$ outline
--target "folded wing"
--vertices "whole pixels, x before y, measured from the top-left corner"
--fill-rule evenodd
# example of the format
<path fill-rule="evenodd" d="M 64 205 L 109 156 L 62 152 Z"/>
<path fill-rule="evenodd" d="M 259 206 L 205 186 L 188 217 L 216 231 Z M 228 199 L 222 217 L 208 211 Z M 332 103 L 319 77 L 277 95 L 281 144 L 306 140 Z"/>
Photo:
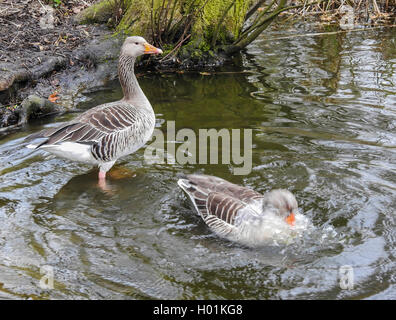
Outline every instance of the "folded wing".
<path fill-rule="evenodd" d="M 93 108 L 70 122 L 62 125 L 60 127 L 47 129 L 32 135 L 26 139 L 31 140 L 37 138 L 48 138 L 36 146 L 36 148 L 46 145 L 51 145 L 58 144 L 62 142 L 72 142 L 92 145 L 91 151 L 94 157 L 104 161 L 108 161 L 116 156 L 117 150 L 133 140 L 133 128 L 137 126 L 140 118 L 138 109 L 117 101 L 118 102 L 111 103 Z"/>
<path fill-rule="evenodd" d="M 235 220 L 240 210 L 244 208 L 254 201 L 258 201 L 264 197 L 262 195 L 248 188 L 239 186 L 217 177 L 202 175 L 189 175 L 185 178 L 178 181 L 179 186 L 185 191 L 190 198 L 199 214 L 211 229 L 220 235 L 225 236 L 235 229 Z"/>

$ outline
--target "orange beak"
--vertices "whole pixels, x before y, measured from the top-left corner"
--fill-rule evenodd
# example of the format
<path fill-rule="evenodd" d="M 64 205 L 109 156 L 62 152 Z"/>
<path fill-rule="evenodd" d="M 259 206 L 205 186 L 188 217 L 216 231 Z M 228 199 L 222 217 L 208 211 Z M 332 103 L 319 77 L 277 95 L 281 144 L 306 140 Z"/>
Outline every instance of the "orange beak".
<path fill-rule="evenodd" d="M 292 213 L 287 217 L 286 216 L 285 220 L 289 225 L 294 226 L 295 224 L 295 215 L 296 214 Z"/>
<path fill-rule="evenodd" d="M 144 44 L 145 48 L 144 54 L 162 54 L 163 52 L 162 50 L 151 45 L 147 43 Z"/>

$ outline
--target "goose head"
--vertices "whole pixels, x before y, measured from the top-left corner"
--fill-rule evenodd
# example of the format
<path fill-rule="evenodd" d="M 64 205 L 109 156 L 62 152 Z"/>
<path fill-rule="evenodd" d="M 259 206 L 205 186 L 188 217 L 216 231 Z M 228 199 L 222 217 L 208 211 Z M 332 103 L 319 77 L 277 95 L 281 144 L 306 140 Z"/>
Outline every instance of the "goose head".
<path fill-rule="evenodd" d="M 293 227 L 295 223 L 295 216 L 298 212 L 298 204 L 296 199 L 294 195 L 290 191 L 282 189 L 277 189 L 271 191 L 266 194 L 263 203 L 263 209 L 267 209 L 269 207 L 273 208 L 277 215 L 281 217 L 286 222 Z"/>
<path fill-rule="evenodd" d="M 133 57 L 137 57 L 142 55 L 145 54 L 162 54 L 163 52 L 162 50 L 151 45 L 142 37 L 138 36 L 132 36 L 126 38 L 121 49 L 121 54 Z"/>

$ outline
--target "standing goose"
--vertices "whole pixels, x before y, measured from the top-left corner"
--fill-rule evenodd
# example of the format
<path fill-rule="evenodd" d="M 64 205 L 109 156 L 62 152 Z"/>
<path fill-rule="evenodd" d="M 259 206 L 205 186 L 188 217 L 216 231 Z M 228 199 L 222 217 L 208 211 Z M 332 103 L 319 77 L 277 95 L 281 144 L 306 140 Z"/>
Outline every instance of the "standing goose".
<path fill-rule="evenodd" d="M 239 186 L 217 177 L 204 175 L 188 175 L 187 177 L 178 180 L 178 184 L 186 193 L 190 198 L 195 208 L 209 228 L 219 236 L 250 246 L 254 246 L 266 244 L 278 236 L 284 236 L 291 233 L 297 224 L 307 218 L 298 213 L 298 204 L 293 194 L 287 190 L 279 189 L 271 191 L 263 195 L 246 187 Z"/>
<path fill-rule="evenodd" d="M 71 121 L 58 127 L 45 130 L 30 136 L 26 139 L 45 138 L 43 142 L 36 145 L 28 145 L 29 148 L 41 149 L 67 159 L 88 163 L 99 166 L 99 181 L 104 181 L 107 172 L 114 164 L 118 158 L 133 153 L 145 144 L 151 136 L 155 125 L 155 115 L 151 105 L 139 85 L 134 72 L 134 64 L 137 57 L 144 54 L 161 54 L 162 50 L 148 44 L 144 38 L 137 36 L 133 36 L 126 39 L 121 49 L 118 67 L 119 80 L 123 91 L 124 96 L 121 100 L 97 106 L 85 112 Z"/>

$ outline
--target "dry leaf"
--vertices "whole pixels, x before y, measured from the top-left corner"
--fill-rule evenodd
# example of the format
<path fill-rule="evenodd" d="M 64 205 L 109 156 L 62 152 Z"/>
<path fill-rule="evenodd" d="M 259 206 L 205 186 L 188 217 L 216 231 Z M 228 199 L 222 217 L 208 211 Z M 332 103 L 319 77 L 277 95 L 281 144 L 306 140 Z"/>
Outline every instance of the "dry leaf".
<path fill-rule="evenodd" d="M 59 99 L 58 95 L 57 97 L 58 93 L 56 91 L 48 97 L 48 100 L 54 103 L 57 102 L 55 101 Z"/>

